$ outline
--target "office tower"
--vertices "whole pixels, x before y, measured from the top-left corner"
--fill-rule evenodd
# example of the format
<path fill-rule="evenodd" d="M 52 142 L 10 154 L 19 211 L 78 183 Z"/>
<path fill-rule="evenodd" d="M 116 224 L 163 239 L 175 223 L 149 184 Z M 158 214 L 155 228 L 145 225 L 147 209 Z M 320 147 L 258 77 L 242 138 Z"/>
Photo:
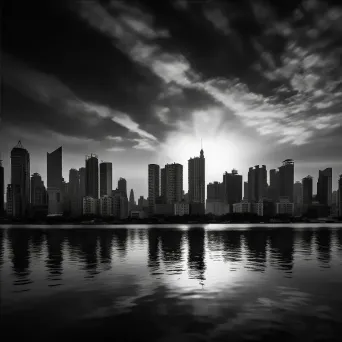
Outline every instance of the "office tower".
<path fill-rule="evenodd" d="M 279 171 L 275 169 L 271 169 L 269 173 L 270 175 L 270 183 L 268 192 L 268 196 L 273 202 L 277 202 L 279 199 Z"/>
<path fill-rule="evenodd" d="M 235 203 L 239 203 L 242 199 L 242 175 L 239 175 L 237 170 L 233 169 L 231 173 L 224 172 L 223 176 L 224 198 L 225 203 L 229 204 L 231 206 Z"/>
<path fill-rule="evenodd" d="M 79 175 L 80 193 L 80 197 L 81 199 L 86 196 L 86 168 L 84 167 L 80 167 L 78 173 L 79 171 Z M 81 203 L 83 203 L 82 201 Z"/>
<path fill-rule="evenodd" d="M 339 207 L 338 213 L 339 211 L 339 216 L 342 217 L 342 173 L 339 177 L 338 184 L 338 209 Z"/>
<path fill-rule="evenodd" d="M 122 196 L 127 198 L 127 183 L 126 179 L 120 177 L 120 179 L 118 181 L 118 189 Z"/>
<path fill-rule="evenodd" d="M 144 205 L 144 196 L 140 196 L 138 200 L 138 209 L 141 210 L 143 209 Z"/>
<path fill-rule="evenodd" d="M 43 206 L 47 204 L 47 192 L 43 181 L 40 174 L 36 173 L 34 173 L 31 177 L 31 206 Z"/>
<path fill-rule="evenodd" d="M 205 204 L 205 161 L 203 149 L 201 149 L 199 157 L 190 158 L 188 161 L 188 189 L 189 203 L 200 203 Z"/>
<path fill-rule="evenodd" d="M 257 164 L 254 168 L 252 167 L 249 168 L 248 177 L 248 198 L 249 202 L 253 202 L 258 201 L 263 198 L 267 196 L 267 172 L 265 164 L 264 166 L 263 164 L 261 168 Z"/>
<path fill-rule="evenodd" d="M 81 215 L 82 213 L 83 201 L 83 197 L 81 197 L 80 188 L 80 173 L 78 170 L 74 169 L 70 169 L 69 172 L 69 183 L 68 190 L 70 202 L 70 213 L 72 217 L 77 217 Z"/>
<path fill-rule="evenodd" d="M 302 181 L 302 189 L 303 193 L 302 198 L 304 207 L 305 206 L 310 205 L 312 204 L 313 194 L 313 180 L 311 176 L 309 174 L 308 176 L 303 178 Z"/>
<path fill-rule="evenodd" d="M 165 167 L 161 169 L 161 195 L 163 203 L 166 203 L 166 171 Z"/>
<path fill-rule="evenodd" d="M 98 189 L 99 185 L 98 164 L 98 159 L 97 155 L 93 154 L 89 155 L 91 156 L 86 156 L 86 196 L 93 197 L 91 198 L 98 199 L 99 197 L 99 193 Z"/>
<path fill-rule="evenodd" d="M 129 202 L 132 209 L 135 205 L 135 202 L 134 193 L 133 189 L 131 189 L 130 193 Z"/>
<path fill-rule="evenodd" d="M 245 199 L 248 199 L 248 182 L 244 182 L 244 193 L 243 196 L 244 194 L 243 198 Z"/>
<path fill-rule="evenodd" d="M 101 163 L 100 164 L 100 197 L 104 196 L 105 195 L 111 196 L 112 188 L 112 163 L 108 162 L 103 162 Z"/>
<path fill-rule="evenodd" d="M 319 170 L 319 175 L 317 185 L 317 199 L 319 203 L 327 206 L 331 206 L 332 194 L 332 168 L 327 168 L 324 170 Z"/>
<path fill-rule="evenodd" d="M 212 183 L 209 183 L 207 186 L 207 200 L 222 201 L 224 200 L 224 184 L 216 181 Z"/>
<path fill-rule="evenodd" d="M 152 214 L 154 213 L 155 209 L 156 200 L 159 196 L 160 190 L 160 169 L 159 165 L 155 164 L 149 164 L 148 167 L 148 193 L 149 209 L 149 213 Z"/>
<path fill-rule="evenodd" d="M 174 164 L 169 164 L 165 165 L 166 191 L 166 203 L 168 204 L 172 204 L 176 202 L 180 202 L 182 200 L 183 186 L 183 167 L 182 165 L 177 163 L 172 163 Z"/>
<path fill-rule="evenodd" d="M 293 203 L 294 199 L 293 193 L 294 177 L 294 161 L 291 159 L 287 159 L 283 161 L 283 165 L 279 168 L 279 196 L 283 198 L 287 197 L 288 198 L 290 203 Z"/>
<path fill-rule="evenodd" d="M 4 172 L 4 168 L 2 165 L 2 161 L 0 158 L 0 217 L 3 216 L 4 212 L 4 195 L 5 189 Z"/>
<path fill-rule="evenodd" d="M 294 192 L 293 190 L 294 196 L 294 204 L 298 204 L 298 205 L 302 204 L 302 183 L 298 181 L 294 183 Z"/>
<path fill-rule="evenodd" d="M 59 147 L 54 151 L 50 153 L 47 153 L 47 188 L 56 188 L 60 190 L 61 190 L 62 184 L 62 147 Z"/>
<path fill-rule="evenodd" d="M 214 183 L 209 183 L 207 186 L 207 190 L 206 213 L 208 214 L 210 213 L 218 216 L 223 215 L 227 213 L 229 213 L 229 205 L 224 202 L 224 183 L 216 182 L 212 182 Z"/>
<path fill-rule="evenodd" d="M 12 200 L 16 202 L 11 204 L 15 207 L 14 216 L 24 216 L 28 215 L 29 210 L 30 198 L 30 156 L 28 152 L 22 145 L 20 140 L 17 145 L 11 150 L 11 187 L 13 195 Z"/>

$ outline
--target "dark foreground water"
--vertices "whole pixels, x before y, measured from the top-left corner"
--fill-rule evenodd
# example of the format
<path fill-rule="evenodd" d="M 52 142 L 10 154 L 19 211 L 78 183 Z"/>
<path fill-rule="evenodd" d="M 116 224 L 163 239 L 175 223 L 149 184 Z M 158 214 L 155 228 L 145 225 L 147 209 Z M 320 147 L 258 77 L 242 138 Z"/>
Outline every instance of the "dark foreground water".
<path fill-rule="evenodd" d="M 18 336 L 33 341 L 91 340 L 96 341 L 256 341 L 342 341 L 342 228 L 328 226 L 305 228 L 300 226 L 263 228 L 248 226 L 229 227 L 209 225 L 195 228 L 180 226 L 175 228 L 159 227 L 95 228 L 59 229 L 55 227 L 35 228 L 0 228 L 0 264 L 1 294 L 0 329 L 2 341 L 14 341 Z"/>

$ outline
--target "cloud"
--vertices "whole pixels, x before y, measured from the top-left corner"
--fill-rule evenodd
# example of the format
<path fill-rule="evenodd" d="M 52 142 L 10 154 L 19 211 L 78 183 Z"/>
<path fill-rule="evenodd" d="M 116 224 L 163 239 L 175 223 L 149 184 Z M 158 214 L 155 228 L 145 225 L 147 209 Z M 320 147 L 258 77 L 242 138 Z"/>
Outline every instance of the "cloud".
<path fill-rule="evenodd" d="M 123 140 L 124 139 L 120 136 L 107 136 L 106 139 L 111 140 L 117 141 L 118 142 L 122 142 Z"/>
<path fill-rule="evenodd" d="M 228 19 L 223 13 L 221 9 L 217 8 L 208 8 L 203 11 L 205 16 L 208 21 L 212 23 L 212 24 L 217 30 L 225 35 L 229 35 L 231 32 Z"/>
<path fill-rule="evenodd" d="M 155 151 L 155 147 L 151 142 L 150 140 L 146 139 L 132 139 L 132 141 L 136 143 L 133 147 L 134 149 L 150 151 Z"/>
<path fill-rule="evenodd" d="M 120 152 L 125 151 L 125 148 L 119 147 L 109 147 L 111 148 L 107 148 L 106 151 L 111 152 Z"/>

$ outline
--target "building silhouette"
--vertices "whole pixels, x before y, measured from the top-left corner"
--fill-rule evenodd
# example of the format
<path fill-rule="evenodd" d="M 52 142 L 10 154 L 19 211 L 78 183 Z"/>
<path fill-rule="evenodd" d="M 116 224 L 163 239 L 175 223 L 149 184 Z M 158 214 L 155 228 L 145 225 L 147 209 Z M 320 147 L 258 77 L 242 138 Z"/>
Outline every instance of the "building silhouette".
<path fill-rule="evenodd" d="M 337 200 L 338 208 L 338 214 L 341 218 L 342 214 L 342 173 L 339 177 L 338 184 L 338 202 Z"/>
<path fill-rule="evenodd" d="M 294 200 L 293 190 L 294 182 L 294 161 L 291 159 L 287 159 L 283 161 L 283 165 L 279 168 L 279 196 L 282 197 L 287 197 L 292 204 Z"/>
<path fill-rule="evenodd" d="M 86 196 L 86 168 L 84 167 L 82 167 L 78 169 L 79 174 L 80 192 L 80 197 L 81 199 Z"/>
<path fill-rule="evenodd" d="M 3 216 L 4 212 L 4 199 L 5 187 L 4 172 L 4 168 L 2 164 L 2 160 L 0 160 L 0 217 Z"/>
<path fill-rule="evenodd" d="M 111 196 L 112 188 L 112 163 L 108 162 L 101 162 L 100 165 L 100 197 L 105 196 L 103 195 Z"/>
<path fill-rule="evenodd" d="M 70 169 L 69 172 L 69 185 L 68 189 L 70 202 L 70 213 L 72 217 L 76 217 L 81 215 L 82 213 L 82 198 L 80 190 L 80 173 L 78 170 L 74 169 Z"/>
<path fill-rule="evenodd" d="M 274 201 L 275 202 L 277 202 L 279 199 L 279 171 L 275 169 L 271 169 L 269 173 L 270 177 L 270 183 L 268 193 L 268 197 Z"/>
<path fill-rule="evenodd" d="M 86 196 L 93 197 L 91 198 L 98 199 L 99 197 L 99 176 L 98 174 L 99 170 L 98 163 L 98 159 L 97 155 L 93 154 L 89 155 L 91 156 L 86 156 Z"/>
<path fill-rule="evenodd" d="M 127 182 L 125 178 L 121 178 L 120 176 L 120 179 L 118 181 L 118 190 L 121 194 L 123 196 L 127 198 Z"/>
<path fill-rule="evenodd" d="M 243 195 L 243 199 L 246 199 L 247 201 L 248 197 L 248 182 L 244 182 L 243 187 L 244 188 Z"/>
<path fill-rule="evenodd" d="M 204 213 L 205 199 L 205 161 L 203 149 L 201 149 L 199 157 L 190 158 L 188 161 L 188 197 L 189 203 L 199 203 L 203 204 L 203 211 Z"/>
<path fill-rule="evenodd" d="M 310 205 L 312 204 L 313 196 L 313 178 L 309 175 L 302 179 L 302 186 L 303 196 L 302 194 L 303 205 Z"/>
<path fill-rule="evenodd" d="M 241 202 L 242 198 L 242 175 L 239 175 L 237 170 L 233 169 L 231 173 L 224 172 L 226 173 L 223 174 L 224 202 L 230 205 L 230 210 L 232 210 L 232 204 Z"/>
<path fill-rule="evenodd" d="M 30 198 L 30 156 L 28 152 L 22 145 L 20 140 L 17 145 L 11 150 L 11 182 L 9 191 L 7 199 L 7 203 L 12 210 L 8 212 L 10 216 L 21 217 L 27 216 L 29 212 Z"/>
<path fill-rule="evenodd" d="M 159 165 L 155 164 L 149 164 L 148 167 L 148 190 L 149 214 L 151 214 L 155 213 L 155 206 L 157 198 L 160 196 L 160 169 Z"/>
<path fill-rule="evenodd" d="M 174 164 L 169 164 L 165 165 L 166 187 L 166 203 L 171 204 L 178 202 L 181 202 L 182 198 L 183 190 L 183 167 L 182 165 L 177 163 L 172 163 Z"/>
<path fill-rule="evenodd" d="M 264 166 L 263 164 L 261 168 L 257 164 L 254 168 L 252 167 L 249 168 L 248 177 L 248 201 L 251 202 L 256 202 L 265 197 L 266 197 L 267 193 L 267 172 L 265 164 Z"/>
<path fill-rule="evenodd" d="M 34 173 L 31 177 L 31 206 L 42 206 L 47 204 L 47 192 L 43 181 L 40 174 L 36 173 Z"/>
<path fill-rule="evenodd" d="M 130 191 L 129 201 L 131 209 L 132 208 L 134 208 L 134 207 L 136 203 L 135 204 L 134 192 L 132 188 Z"/>
<path fill-rule="evenodd" d="M 295 215 L 300 215 L 302 211 L 303 198 L 302 193 L 302 183 L 298 181 L 294 183 L 293 189 L 294 187 L 294 209 Z"/>
<path fill-rule="evenodd" d="M 332 200 L 332 168 L 327 168 L 324 170 L 319 170 L 319 175 L 317 183 L 317 197 L 316 197 L 319 203 L 326 206 L 331 206 Z"/>
<path fill-rule="evenodd" d="M 163 203 L 166 203 L 166 168 L 164 167 L 165 168 L 161 168 L 161 199 Z"/>

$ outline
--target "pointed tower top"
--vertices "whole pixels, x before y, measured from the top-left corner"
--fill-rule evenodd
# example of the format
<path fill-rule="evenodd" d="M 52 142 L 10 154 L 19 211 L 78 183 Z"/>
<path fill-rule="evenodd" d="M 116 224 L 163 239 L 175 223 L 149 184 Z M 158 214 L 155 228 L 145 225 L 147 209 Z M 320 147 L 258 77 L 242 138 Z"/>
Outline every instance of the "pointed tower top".
<path fill-rule="evenodd" d="M 201 144 L 200 157 L 204 157 L 204 153 L 203 148 L 202 137 L 201 140 Z"/>
<path fill-rule="evenodd" d="M 20 140 L 19 139 L 17 146 L 16 144 L 15 148 L 23 148 L 23 146 Z"/>

